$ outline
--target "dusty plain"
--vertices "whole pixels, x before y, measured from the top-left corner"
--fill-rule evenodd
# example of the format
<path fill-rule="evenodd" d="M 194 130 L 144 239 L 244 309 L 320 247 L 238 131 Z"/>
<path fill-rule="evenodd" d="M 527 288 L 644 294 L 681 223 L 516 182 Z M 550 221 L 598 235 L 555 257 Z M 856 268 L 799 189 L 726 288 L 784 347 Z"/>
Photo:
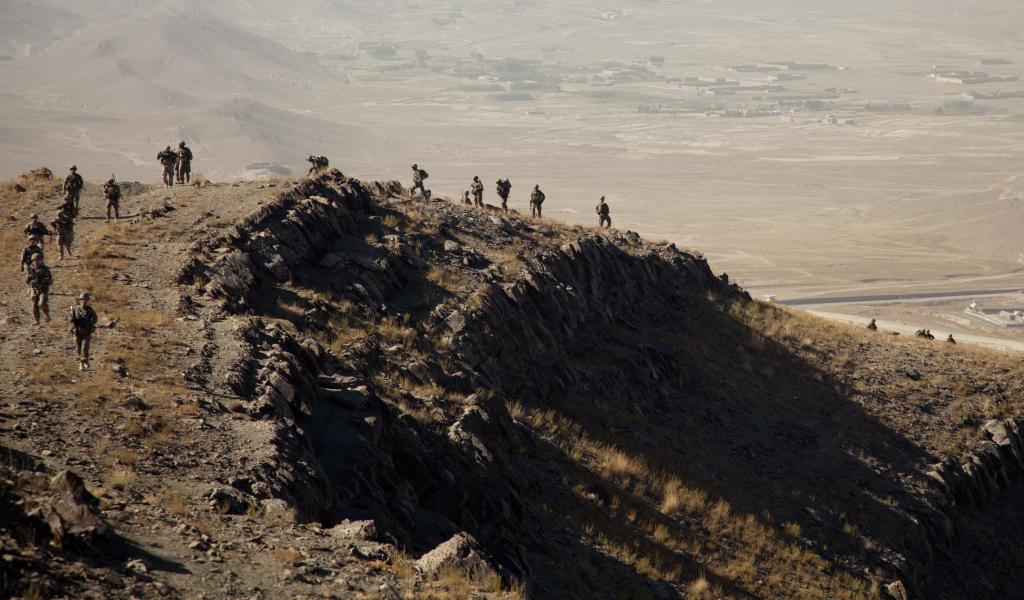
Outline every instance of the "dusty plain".
<path fill-rule="evenodd" d="M 307 153 L 327 154 L 341 170 L 369 178 L 395 177 L 416 161 L 431 172 L 430 188 L 455 197 L 479 173 L 492 203 L 495 178 L 512 179 L 512 207 L 525 211 L 529 188 L 538 183 L 547 193 L 546 215 L 589 225 L 598 196 L 609 197 L 614 225 L 695 248 L 756 295 L 772 294 L 783 300 L 929 292 L 1013 291 L 1024 286 L 1020 225 L 1024 217 L 1024 187 L 1019 180 L 1024 137 L 1024 99 L 968 97 L 1021 92 L 1022 81 L 962 84 L 937 81 L 931 74 L 964 69 L 1011 79 L 1021 75 L 1024 13 L 1014 2 L 861 2 L 853 5 L 813 2 L 572 2 L 291 2 L 286 8 L 266 1 L 206 3 L 175 0 L 147 10 L 128 2 L 84 2 L 71 9 L 54 2 L 7 2 L 0 72 L 0 175 L 11 176 L 41 164 L 77 163 L 89 179 L 113 172 L 124 178 L 154 181 L 159 176 L 154 154 L 164 145 L 188 139 L 197 156 L 194 168 L 214 180 L 302 174 Z M 919 303 L 901 304 L 908 323 L 930 324 Z M 863 309 L 830 304 L 830 312 L 869 313 Z M 1013 339 L 1017 334 L 999 330 L 985 333 Z"/>

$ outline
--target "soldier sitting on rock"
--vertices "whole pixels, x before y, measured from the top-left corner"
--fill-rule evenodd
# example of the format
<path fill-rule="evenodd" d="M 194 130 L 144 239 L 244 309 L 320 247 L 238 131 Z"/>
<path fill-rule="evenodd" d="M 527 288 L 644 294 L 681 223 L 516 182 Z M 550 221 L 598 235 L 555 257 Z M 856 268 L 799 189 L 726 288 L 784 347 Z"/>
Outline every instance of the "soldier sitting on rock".
<path fill-rule="evenodd" d="M 323 156 L 319 156 L 309 155 L 306 160 L 311 164 L 308 175 L 312 175 L 318 171 L 327 168 L 329 165 L 329 161 L 327 157 Z"/>
<path fill-rule="evenodd" d="M 871 331 L 877 331 L 878 328 L 876 323 L 876 319 L 872 318 L 870 322 L 867 326 L 867 329 Z"/>
<path fill-rule="evenodd" d="M 946 340 L 947 343 L 951 344 L 955 344 L 957 343 L 955 339 L 954 338 L 953 334 L 949 334 Z"/>

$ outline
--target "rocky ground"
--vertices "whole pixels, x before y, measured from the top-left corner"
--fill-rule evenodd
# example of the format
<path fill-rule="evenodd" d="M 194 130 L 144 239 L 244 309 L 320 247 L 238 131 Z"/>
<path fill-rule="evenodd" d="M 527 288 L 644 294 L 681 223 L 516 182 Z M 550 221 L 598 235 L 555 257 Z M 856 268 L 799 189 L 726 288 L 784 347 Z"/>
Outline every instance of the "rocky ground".
<path fill-rule="evenodd" d="M 962 548 L 994 543 L 977 529 L 1024 468 L 1016 420 L 1022 398 L 1020 361 L 1007 355 L 856 330 L 758 303 L 714 276 L 699 253 L 644 241 L 630 232 L 592 230 L 437 201 L 409 200 L 400 184 L 353 181 L 332 170 L 298 182 L 220 184 L 167 189 L 131 184 L 121 224 L 104 223 L 97 187 L 86 187 L 75 257 L 61 261 L 47 248 L 55 280 L 51 323 L 33 327 L 20 274 L 9 268 L 0 291 L 0 371 L 11 375 L 0 389 L 0 442 L 4 451 L 0 527 L 4 593 L 16 597 L 350 598 L 600 597 L 866 598 L 921 593 L 937 581 L 932 572 Z M 56 181 L 36 172 L 7 185 L 0 200 L 9 219 L 0 241 L 13 257 L 29 212 L 53 213 Z M 90 289 L 100 316 L 92 370 L 78 373 L 65 319 L 74 295 Z"/>

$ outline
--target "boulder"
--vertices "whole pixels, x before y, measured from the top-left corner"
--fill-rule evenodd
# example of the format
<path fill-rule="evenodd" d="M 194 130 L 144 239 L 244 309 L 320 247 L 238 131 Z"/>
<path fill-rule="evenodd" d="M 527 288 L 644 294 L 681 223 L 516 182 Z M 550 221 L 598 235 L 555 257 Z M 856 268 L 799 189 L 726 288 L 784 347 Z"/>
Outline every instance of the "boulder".
<path fill-rule="evenodd" d="M 378 534 L 377 526 L 375 521 L 371 520 L 351 521 L 346 519 L 328 531 L 331 536 L 341 540 L 352 541 L 376 541 Z"/>
<path fill-rule="evenodd" d="M 495 575 L 496 571 L 492 561 L 483 551 L 476 540 L 470 535 L 464 532 L 460 532 L 421 557 L 415 564 L 415 568 L 424 575 L 428 577 L 434 577 L 447 570 L 457 570 L 465 572 L 475 581 L 481 581 Z"/>

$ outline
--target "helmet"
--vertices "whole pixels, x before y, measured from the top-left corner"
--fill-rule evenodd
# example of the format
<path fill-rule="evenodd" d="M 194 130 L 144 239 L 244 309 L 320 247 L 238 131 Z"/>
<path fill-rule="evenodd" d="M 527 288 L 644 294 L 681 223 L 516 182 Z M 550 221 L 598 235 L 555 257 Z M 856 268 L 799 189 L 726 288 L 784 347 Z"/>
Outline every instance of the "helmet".
<path fill-rule="evenodd" d="M 30 215 L 30 219 L 38 219 L 39 216 L 38 213 L 33 213 Z"/>
<path fill-rule="evenodd" d="M 178 146 L 181 147 L 185 147 L 185 145 L 186 145 L 184 141 L 181 141 Z"/>
<path fill-rule="evenodd" d="M 77 166 L 73 165 L 72 165 L 69 170 L 72 171 L 77 171 Z"/>
<path fill-rule="evenodd" d="M 87 292 L 81 292 L 78 296 L 78 300 L 89 300 L 91 295 Z"/>
<path fill-rule="evenodd" d="M 479 176 L 474 176 L 473 179 L 474 181 L 478 181 L 479 180 Z"/>
<path fill-rule="evenodd" d="M 33 263 L 40 262 L 42 262 L 43 258 L 42 255 L 37 253 L 33 255 L 32 260 Z"/>
<path fill-rule="evenodd" d="M 415 164 L 415 162 L 412 166 L 413 169 L 417 169 L 418 168 L 418 164 Z"/>

